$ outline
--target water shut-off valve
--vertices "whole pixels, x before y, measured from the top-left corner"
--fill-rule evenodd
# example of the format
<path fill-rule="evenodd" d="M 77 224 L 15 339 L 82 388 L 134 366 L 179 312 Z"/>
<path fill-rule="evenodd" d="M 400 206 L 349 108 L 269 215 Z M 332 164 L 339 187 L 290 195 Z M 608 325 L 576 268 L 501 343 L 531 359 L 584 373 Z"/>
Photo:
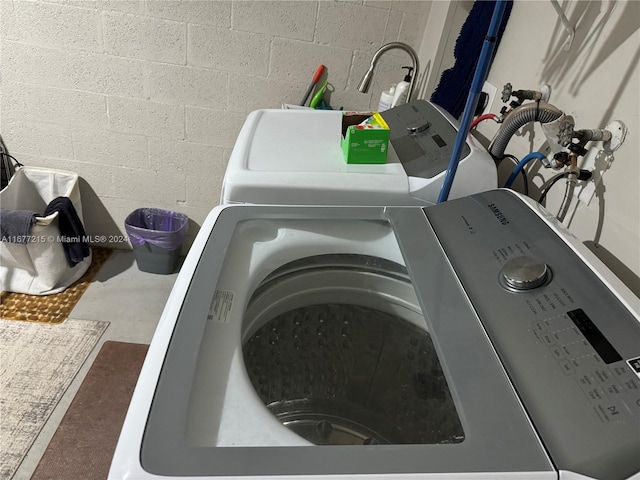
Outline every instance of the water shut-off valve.
<path fill-rule="evenodd" d="M 624 123 L 620 121 L 613 121 L 604 129 L 588 129 L 574 130 L 574 118 L 570 116 L 565 116 L 558 128 L 557 139 L 558 144 L 566 149 L 570 152 L 559 152 L 554 155 L 555 164 L 550 165 L 555 168 L 561 168 L 564 166 L 569 165 L 568 158 L 572 154 L 579 156 L 584 156 L 588 153 L 588 149 L 584 146 L 589 142 L 602 142 L 602 148 L 608 155 L 617 150 L 623 143 L 626 137 L 627 129 Z"/>
<path fill-rule="evenodd" d="M 573 117 L 568 116 L 562 121 L 566 124 L 559 127 L 557 140 L 566 150 L 555 153 L 553 160 L 549 166 L 558 169 L 565 168 L 567 183 L 572 193 L 578 182 L 584 182 L 577 193 L 577 198 L 586 205 L 590 204 L 596 189 L 601 182 L 604 174 L 613 158 L 612 153 L 618 149 L 625 140 L 627 129 L 624 123 L 620 121 L 613 121 L 603 129 L 589 129 L 573 130 Z M 600 146 L 587 147 L 587 142 L 602 142 Z M 609 157 L 608 161 L 604 162 L 597 160 L 603 157 Z M 578 165 L 578 157 L 584 157 L 581 163 L 581 169 Z M 564 207 L 562 215 L 557 218 L 562 219 L 568 207 Z"/>
<path fill-rule="evenodd" d="M 547 84 L 542 85 L 539 91 L 531 90 L 516 90 L 514 91 L 511 83 L 506 83 L 503 88 L 501 99 L 503 103 L 508 103 L 512 96 L 516 98 L 516 100 L 511 101 L 509 105 L 511 108 L 515 108 L 521 105 L 526 100 L 548 102 L 551 95 L 551 86 Z M 501 114 L 503 115 L 508 111 L 508 107 L 504 106 L 501 110 Z"/>

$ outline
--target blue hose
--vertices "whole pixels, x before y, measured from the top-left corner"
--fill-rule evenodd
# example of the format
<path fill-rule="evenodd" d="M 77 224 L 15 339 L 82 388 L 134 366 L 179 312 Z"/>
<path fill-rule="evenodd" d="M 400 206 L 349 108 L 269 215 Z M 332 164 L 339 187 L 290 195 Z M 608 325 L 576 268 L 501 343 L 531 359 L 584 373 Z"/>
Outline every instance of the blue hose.
<path fill-rule="evenodd" d="M 438 198 L 437 203 L 441 203 L 447 201 L 463 150 L 477 104 L 482 91 L 482 87 L 486 78 L 493 54 L 501 22 L 508 2 L 506 1 L 497 1 L 493 13 L 487 34 L 480 55 L 465 108 L 456 138 L 450 160 L 441 190 Z"/>
<path fill-rule="evenodd" d="M 547 157 L 539 152 L 532 152 L 527 155 L 521 160 L 517 164 L 510 176 L 505 183 L 504 188 L 510 188 L 520 172 L 528 162 L 536 159 L 541 160 Z"/>

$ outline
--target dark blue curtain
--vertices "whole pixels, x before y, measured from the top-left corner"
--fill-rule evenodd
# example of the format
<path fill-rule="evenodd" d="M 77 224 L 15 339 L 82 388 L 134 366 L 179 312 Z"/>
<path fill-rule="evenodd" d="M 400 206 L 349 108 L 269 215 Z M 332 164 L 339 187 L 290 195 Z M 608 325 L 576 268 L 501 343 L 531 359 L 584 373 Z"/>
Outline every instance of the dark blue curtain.
<path fill-rule="evenodd" d="M 443 72 L 438 85 L 431 97 L 431 101 L 445 109 L 456 118 L 460 117 L 464 109 L 471 86 L 476 67 L 495 7 L 495 1 L 476 0 L 461 30 L 454 49 L 455 63 L 453 67 Z M 513 6 L 513 1 L 508 1 L 499 30 L 494 56 L 498 47 Z"/>

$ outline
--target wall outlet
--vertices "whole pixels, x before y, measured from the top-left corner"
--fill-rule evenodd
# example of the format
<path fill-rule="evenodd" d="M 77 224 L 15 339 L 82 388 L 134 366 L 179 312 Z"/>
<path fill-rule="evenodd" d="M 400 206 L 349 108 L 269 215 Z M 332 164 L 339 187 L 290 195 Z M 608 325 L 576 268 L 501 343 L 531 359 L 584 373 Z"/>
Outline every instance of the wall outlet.
<path fill-rule="evenodd" d="M 489 113 L 492 113 L 491 110 L 495 97 L 497 93 L 497 87 L 488 82 L 485 81 L 482 88 L 482 92 L 485 92 L 488 96 L 486 104 L 481 114 L 482 115 Z M 495 113 L 497 112 L 492 112 Z"/>

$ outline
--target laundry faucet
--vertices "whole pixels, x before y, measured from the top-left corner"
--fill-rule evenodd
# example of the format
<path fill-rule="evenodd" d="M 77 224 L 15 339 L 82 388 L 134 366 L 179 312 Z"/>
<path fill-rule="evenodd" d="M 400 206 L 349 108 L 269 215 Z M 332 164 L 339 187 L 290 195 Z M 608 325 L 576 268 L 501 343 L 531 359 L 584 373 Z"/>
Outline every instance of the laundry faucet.
<path fill-rule="evenodd" d="M 413 63 L 413 75 L 410 82 L 407 93 L 407 101 L 409 101 L 414 87 L 415 80 L 418 74 L 419 62 L 415 50 L 407 44 L 400 42 L 391 42 L 379 48 L 377 52 L 373 55 L 370 66 L 368 70 L 363 77 L 358 86 L 358 90 L 362 93 L 367 93 L 372 79 L 375 67 L 381 55 L 385 52 L 392 49 L 399 49 L 403 50 L 409 54 Z"/>

